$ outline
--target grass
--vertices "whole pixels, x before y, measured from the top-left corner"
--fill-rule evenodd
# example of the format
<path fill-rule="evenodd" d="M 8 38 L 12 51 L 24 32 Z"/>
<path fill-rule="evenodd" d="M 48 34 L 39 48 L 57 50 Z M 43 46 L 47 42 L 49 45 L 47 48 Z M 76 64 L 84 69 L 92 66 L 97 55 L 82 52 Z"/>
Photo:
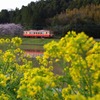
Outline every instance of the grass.
<path fill-rule="evenodd" d="M 23 44 L 39 44 L 43 45 L 53 40 L 58 41 L 60 39 L 56 39 L 50 38 L 51 39 L 47 38 L 22 38 Z"/>
<path fill-rule="evenodd" d="M 26 50 L 38 50 L 43 51 L 44 49 L 43 50 L 43 45 L 39 45 L 29 44 L 22 44 L 20 47 L 21 49 Z"/>
<path fill-rule="evenodd" d="M 22 49 L 37 50 L 42 50 L 43 52 L 43 46 L 48 43 L 52 41 L 52 40 L 59 41 L 59 39 L 55 39 L 51 38 L 50 39 L 46 38 L 22 38 L 22 45 L 19 47 Z"/>

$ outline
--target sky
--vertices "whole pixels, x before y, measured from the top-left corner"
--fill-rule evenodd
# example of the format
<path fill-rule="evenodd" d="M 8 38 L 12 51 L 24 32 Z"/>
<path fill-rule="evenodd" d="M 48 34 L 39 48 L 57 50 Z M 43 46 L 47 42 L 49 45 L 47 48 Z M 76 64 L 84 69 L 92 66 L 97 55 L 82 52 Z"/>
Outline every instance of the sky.
<path fill-rule="evenodd" d="M 34 2 L 39 0 L 0 0 L 0 11 L 3 9 L 11 10 L 11 9 L 15 10 L 16 7 L 20 9 L 22 6 L 22 5 L 27 6 L 30 2 L 34 1 Z"/>

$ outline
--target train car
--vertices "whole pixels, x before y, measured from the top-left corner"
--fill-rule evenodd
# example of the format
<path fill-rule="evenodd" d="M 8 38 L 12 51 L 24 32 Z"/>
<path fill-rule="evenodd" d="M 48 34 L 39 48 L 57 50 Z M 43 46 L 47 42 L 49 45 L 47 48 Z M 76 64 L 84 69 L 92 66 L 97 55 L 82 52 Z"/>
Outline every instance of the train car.
<path fill-rule="evenodd" d="M 37 37 L 48 38 L 53 37 L 53 32 L 50 30 L 26 30 L 25 32 L 24 30 L 23 36 L 26 37 Z"/>

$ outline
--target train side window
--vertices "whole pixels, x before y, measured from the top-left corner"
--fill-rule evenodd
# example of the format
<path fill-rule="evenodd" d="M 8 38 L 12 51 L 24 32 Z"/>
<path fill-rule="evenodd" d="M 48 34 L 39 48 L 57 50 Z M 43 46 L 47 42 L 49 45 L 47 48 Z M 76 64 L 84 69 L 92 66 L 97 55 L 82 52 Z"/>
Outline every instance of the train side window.
<path fill-rule="evenodd" d="M 48 32 L 45 33 L 48 34 Z"/>

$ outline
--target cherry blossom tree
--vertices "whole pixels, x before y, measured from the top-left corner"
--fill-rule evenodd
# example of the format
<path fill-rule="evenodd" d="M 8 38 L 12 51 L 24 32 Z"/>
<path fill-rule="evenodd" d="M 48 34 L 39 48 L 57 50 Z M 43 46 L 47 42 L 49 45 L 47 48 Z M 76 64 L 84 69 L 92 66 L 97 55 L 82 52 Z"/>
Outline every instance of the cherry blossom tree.
<path fill-rule="evenodd" d="M 19 24 L 9 23 L 11 24 L 0 24 L 0 35 L 1 37 L 4 36 L 2 37 L 7 36 L 9 37 L 10 35 L 11 37 L 18 36 L 22 36 L 23 32 L 23 27 Z"/>

